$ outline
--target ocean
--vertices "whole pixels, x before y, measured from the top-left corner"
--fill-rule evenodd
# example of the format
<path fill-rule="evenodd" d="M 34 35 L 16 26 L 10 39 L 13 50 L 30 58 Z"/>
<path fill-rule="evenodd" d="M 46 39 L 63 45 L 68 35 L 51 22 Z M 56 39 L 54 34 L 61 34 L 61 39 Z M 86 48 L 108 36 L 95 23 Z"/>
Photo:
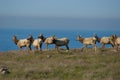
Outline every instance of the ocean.
<path fill-rule="evenodd" d="M 73 48 L 81 48 L 83 45 L 78 41 L 76 41 L 76 37 L 79 35 L 81 35 L 83 37 L 91 37 L 95 34 L 96 34 L 100 37 L 107 36 L 111 36 L 113 34 L 118 34 L 116 35 L 120 36 L 120 31 L 97 31 L 93 30 L 95 31 L 89 30 L 91 31 L 87 30 L 50 30 L 34 29 L 0 29 L 0 52 L 3 51 L 4 51 L 18 50 L 18 48 L 14 43 L 12 40 L 13 35 L 16 35 L 18 39 L 22 39 L 26 38 L 30 35 L 31 35 L 35 38 L 33 39 L 37 38 L 40 33 L 41 33 L 46 37 L 48 37 L 54 35 L 58 38 L 66 37 L 70 40 L 69 45 L 70 49 Z M 53 44 L 48 46 L 50 50 L 51 49 L 52 49 L 56 46 Z M 44 43 L 43 44 L 42 49 L 46 49 L 46 47 Z M 97 43 L 98 48 L 99 47 L 101 46 L 100 43 Z M 111 45 L 107 45 L 104 47 L 111 47 Z M 32 45 L 32 49 L 34 49 L 33 47 Z M 63 48 L 65 48 L 64 45 Z M 91 47 L 93 46 L 88 46 Z"/>

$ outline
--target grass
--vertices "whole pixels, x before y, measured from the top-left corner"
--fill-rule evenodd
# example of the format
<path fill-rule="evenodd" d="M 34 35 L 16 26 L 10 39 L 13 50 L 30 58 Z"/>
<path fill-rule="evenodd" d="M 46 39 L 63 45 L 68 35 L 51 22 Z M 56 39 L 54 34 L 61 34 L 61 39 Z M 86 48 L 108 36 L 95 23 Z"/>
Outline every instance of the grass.
<path fill-rule="evenodd" d="M 67 52 L 63 50 L 60 51 L 62 52 L 57 52 L 56 50 L 42 51 L 43 52 L 38 51 L 32 52 L 34 51 L 29 52 L 23 51 L 16 51 L 0 52 L 0 66 L 5 66 L 9 68 L 10 72 L 10 74 L 8 74 L 4 75 L 0 74 L 0 80 L 120 80 L 120 51 L 116 52 L 114 50 L 107 48 L 109 49 L 103 49 L 105 50 L 100 49 L 95 53 L 93 49 L 86 49 L 86 50 L 81 52 L 81 50 L 79 49 L 71 49 L 71 50 Z"/>

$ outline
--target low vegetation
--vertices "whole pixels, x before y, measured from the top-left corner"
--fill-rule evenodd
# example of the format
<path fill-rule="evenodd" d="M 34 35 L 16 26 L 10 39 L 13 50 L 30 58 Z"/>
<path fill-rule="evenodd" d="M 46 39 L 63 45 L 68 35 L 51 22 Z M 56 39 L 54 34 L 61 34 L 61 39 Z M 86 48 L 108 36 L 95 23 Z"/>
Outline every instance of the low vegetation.
<path fill-rule="evenodd" d="M 120 80 L 120 51 L 116 51 L 112 49 L 108 48 L 109 49 L 98 49 L 97 52 L 94 52 L 94 49 L 86 49 L 83 51 L 80 50 L 82 49 L 71 49 L 68 51 L 62 50 L 59 52 L 56 51 L 58 50 L 53 50 L 35 51 L 29 51 L 31 52 L 23 51 L 16 51 L 0 52 L 0 66 L 5 66 L 9 69 L 10 73 L 8 74 L 0 74 L 0 80 Z"/>

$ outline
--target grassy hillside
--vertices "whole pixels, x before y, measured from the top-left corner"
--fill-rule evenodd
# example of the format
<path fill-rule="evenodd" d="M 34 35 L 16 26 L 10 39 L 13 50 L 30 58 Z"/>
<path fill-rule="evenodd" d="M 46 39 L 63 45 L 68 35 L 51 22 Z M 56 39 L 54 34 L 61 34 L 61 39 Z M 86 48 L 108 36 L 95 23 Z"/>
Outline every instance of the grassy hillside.
<path fill-rule="evenodd" d="M 120 53 L 119 51 L 117 52 L 111 49 L 103 49 L 105 50 L 97 49 L 99 50 L 95 53 L 93 49 L 87 49 L 81 52 L 81 50 L 79 49 L 71 49 L 71 50 L 67 52 L 63 50 L 60 51 L 62 52 L 58 52 L 55 50 L 45 51 L 39 52 L 41 51 L 32 52 L 34 51 L 29 52 L 23 51 L 16 51 L 0 52 L 0 66 L 5 66 L 9 68 L 10 74 L 5 74 L 7 75 L 0 74 L 0 80 L 120 80 Z"/>

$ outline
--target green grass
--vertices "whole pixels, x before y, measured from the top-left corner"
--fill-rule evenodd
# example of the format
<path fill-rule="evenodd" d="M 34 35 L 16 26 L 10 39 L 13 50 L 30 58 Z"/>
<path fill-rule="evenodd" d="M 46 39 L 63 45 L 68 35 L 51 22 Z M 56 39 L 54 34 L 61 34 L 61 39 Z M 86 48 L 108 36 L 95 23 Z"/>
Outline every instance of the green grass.
<path fill-rule="evenodd" d="M 10 74 L 8 74 L 4 75 L 0 74 L 0 80 L 120 80 L 120 51 L 116 52 L 114 50 L 110 49 L 103 49 L 105 50 L 98 49 L 97 53 L 96 51 L 95 53 L 93 49 L 87 49 L 86 51 L 82 51 L 82 53 L 80 49 L 71 49 L 69 52 L 62 50 L 59 52 L 55 51 L 57 50 L 41 51 L 43 52 L 39 51 L 32 52 L 34 51 L 29 52 L 23 51 L 15 51 L 1 52 L 0 55 L 0 66 L 5 66 L 9 68 L 10 72 Z"/>

